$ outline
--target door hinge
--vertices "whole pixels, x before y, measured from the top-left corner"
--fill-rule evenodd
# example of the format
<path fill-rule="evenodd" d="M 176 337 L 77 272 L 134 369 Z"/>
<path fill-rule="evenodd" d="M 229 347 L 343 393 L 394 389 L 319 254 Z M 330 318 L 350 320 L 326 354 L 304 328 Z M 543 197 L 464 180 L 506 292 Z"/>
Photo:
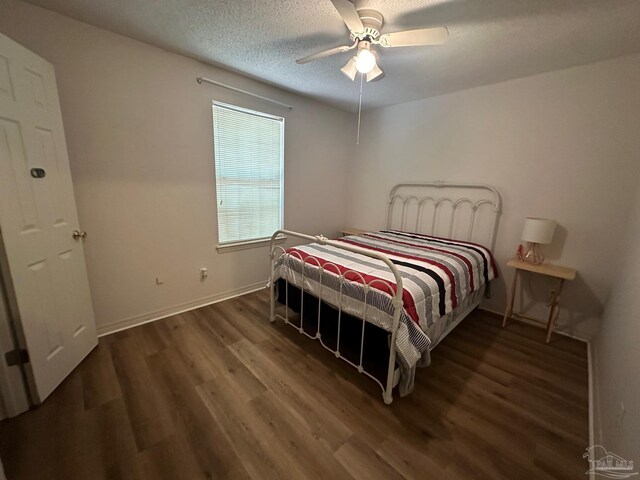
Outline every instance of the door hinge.
<path fill-rule="evenodd" d="M 14 366 L 30 362 L 29 361 L 29 355 L 27 349 L 15 349 L 5 353 L 5 361 L 8 366 Z"/>

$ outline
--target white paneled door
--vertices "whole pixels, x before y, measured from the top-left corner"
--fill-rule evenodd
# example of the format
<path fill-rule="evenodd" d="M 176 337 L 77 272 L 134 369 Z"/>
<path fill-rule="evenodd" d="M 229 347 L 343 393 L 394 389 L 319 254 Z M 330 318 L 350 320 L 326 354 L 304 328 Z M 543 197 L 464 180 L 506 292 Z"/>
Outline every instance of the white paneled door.
<path fill-rule="evenodd" d="M 97 339 L 83 249 L 84 234 L 79 227 L 53 65 L 0 33 L 0 227 L 8 265 L 5 277 L 10 277 L 17 312 L 28 351 L 30 365 L 39 400 L 44 400 L 97 344 Z"/>

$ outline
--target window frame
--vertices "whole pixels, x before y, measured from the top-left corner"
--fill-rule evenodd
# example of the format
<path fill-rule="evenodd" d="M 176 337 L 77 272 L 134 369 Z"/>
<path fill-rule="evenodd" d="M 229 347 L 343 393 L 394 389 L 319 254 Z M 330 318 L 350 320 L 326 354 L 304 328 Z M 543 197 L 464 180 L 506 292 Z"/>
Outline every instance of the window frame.
<path fill-rule="evenodd" d="M 272 235 L 249 239 L 234 240 L 225 242 L 220 242 L 220 221 L 217 198 L 218 186 L 218 177 L 216 167 L 216 150 L 214 124 L 214 109 L 217 107 L 224 108 L 246 114 L 279 121 L 281 123 L 280 134 L 280 170 L 279 181 L 280 187 L 279 230 L 284 229 L 284 176 L 285 154 L 285 141 L 284 141 L 286 121 L 285 117 L 271 114 L 215 100 L 212 100 L 211 111 L 211 130 L 213 137 L 212 145 L 214 166 L 214 176 L 216 200 L 216 218 L 217 238 L 218 242 L 215 248 L 221 253 L 259 247 L 267 245 L 271 242 Z M 276 237 L 276 244 L 282 244 L 286 240 L 286 236 L 281 236 Z"/>

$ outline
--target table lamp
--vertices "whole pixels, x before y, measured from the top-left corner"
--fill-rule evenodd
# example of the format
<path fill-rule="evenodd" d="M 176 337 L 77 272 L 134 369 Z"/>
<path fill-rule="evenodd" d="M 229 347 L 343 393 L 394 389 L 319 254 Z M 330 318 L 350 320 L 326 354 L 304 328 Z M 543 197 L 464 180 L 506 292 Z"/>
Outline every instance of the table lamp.
<path fill-rule="evenodd" d="M 539 245 L 542 244 L 551 244 L 556 226 L 556 221 L 543 218 L 527 217 L 525 221 L 524 227 L 521 239 L 527 242 L 527 246 L 522 256 L 522 260 L 535 264 L 540 264 L 545 260 Z"/>

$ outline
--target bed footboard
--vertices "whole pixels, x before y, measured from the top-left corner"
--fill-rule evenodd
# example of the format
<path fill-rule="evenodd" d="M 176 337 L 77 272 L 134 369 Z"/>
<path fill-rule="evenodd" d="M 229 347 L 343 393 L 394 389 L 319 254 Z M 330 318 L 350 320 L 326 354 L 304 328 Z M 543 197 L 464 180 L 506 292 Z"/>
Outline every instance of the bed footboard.
<path fill-rule="evenodd" d="M 271 269 L 269 286 L 270 292 L 270 322 L 280 319 L 308 337 L 319 341 L 327 350 L 379 384 L 383 393 L 383 400 L 387 405 L 393 402 L 392 390 L 399 380 L 399 374 L 396 368 L 396 342 L 397 332 L 403 307 L 403 288 L 401 275 L 389 258 L 383 254 L 340 242 L 330 240 L 321 235 L 313 236 L 286 230 L 278 230 L 272 235 L 270 250 Z M 371 287 L 384 285 L 390 293 L 394 290 L 387 281 L 376 279 L 367 282 L 361 274 L 354 270 L 341 271 L 336 264 L 328 262 L 322 263 L 313 257 L 303 258 L 295 252 L 289 253 L 282 247 L 275 244 L 275 240 L 280 234 L 334 247 L 380 260 L 386 264 L 393 275 L 396 286 L 392 300 L 393 310 L 393 320 L 390 332 L 390 344 L 387 368 L 386 381 L 382 382 L 373 373 L 366 370 L 363 362 L 365 345 L 365 335 L 367 312 L 371 306 L 369 302 Z M 296 285 L 301 291 L 299 306 L 300 314 L 299 322 L 292 322 L 289 317 L 289 281 L 285 278 L 286 285 L 285 294 L 284 316 L 276 312 L 276 265 L 281 256 L 285 262 L 289 255 L 298 258 L 305 265 L 310 265 L 319 269 L 320 281 L 319 279 L 320 291 L 317 295 L 318 307 L 317 322 L 314 322 L 315 330 L 310 332 L 304 328 L 304 309 L 305 293 L 310 293 L 305 290 L 305 268 L 302 268 L 300 285 Z M 348 276 L 357 279 L 364 292 L 364 300 L 362 304 L 362 312 L 358 316 L 362 320 L 359 351 L 355 358 L 349 359 L 341 349 L 340 337 L 343 308 L 343 288 Z M 337 321 L 337 338 L 334 347 L 323 341 L 321 331 L 322 277 L 326 271 L 338 276 L 339 281 L 338 300 L 335 306 L 338 312 Z"/>

